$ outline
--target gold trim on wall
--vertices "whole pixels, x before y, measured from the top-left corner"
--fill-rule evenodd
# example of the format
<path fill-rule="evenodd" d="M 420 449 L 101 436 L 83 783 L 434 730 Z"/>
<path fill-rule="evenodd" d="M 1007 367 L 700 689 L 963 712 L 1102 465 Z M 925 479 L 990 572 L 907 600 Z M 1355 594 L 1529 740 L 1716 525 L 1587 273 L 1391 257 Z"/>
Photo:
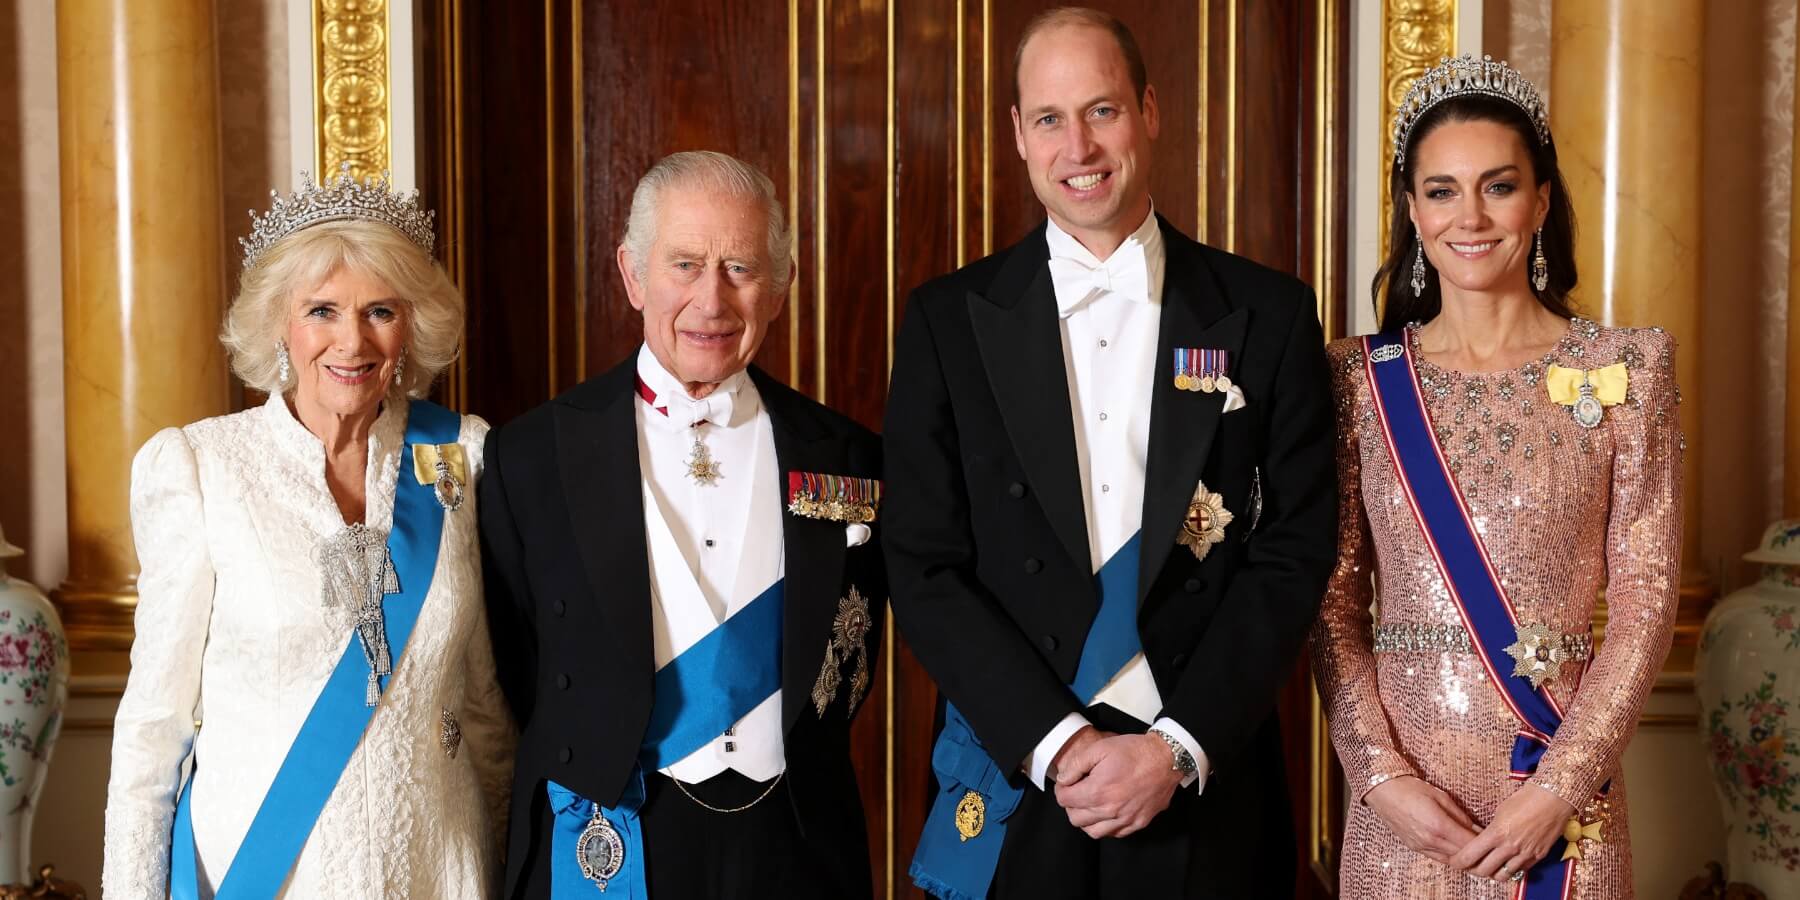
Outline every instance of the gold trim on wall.
<path fill-rule="evenodd" d="M 827 351 L 828 219 L 828 101 L 826 81 L 827 21 L 827 0 L 815 0 L 815 155 L 815 220 L 814 224 L 816 280 L 814 287 L 816 390 L 814 396 L 819 403 L 828 403 Z"/>
<path fill-rule="evenodd" d="M 792 263 L 795 268 L 788 295 L 789 359 L 788 384 L 797 386 L 799 382 L 800 358 L 800 326 L 797 311 L 804 278 L 798 266 L 799 177 L 799 17 L 798 0 L 788 0 L 788 42 L 789 192 L 787 210 L 790 218 L 789 227 L 795 238 Z"/>
<path fill-rule="evenodd" d="M 1196 124 L 1196 203 L 1195 240 L 1207 244 L 1209 233 L 1208 203 L 1209 185 L 1209 164 L 1207 116 L 1209 95 L 1208 91 L 1210 56 L 1209 52 L 1210 0 L 1198 0 L 1198 17 L 1196 53 L 1197 59 Z"/>
<path fill-rule="evenodd" d="M 1313 192 L 1312 280 L 1316 293 L 1317 311 L 1328 341 L 1336 338 L 1343 298 L 1339 296 L 1338 272 L 1339 248 L 1333 243 L 1338 230 L 1337 200 L 1342 179 L 1336 150 L 1344 124 L 1337 114 L 1337 96 L 1343 87 L 1337 67 L 1341 56 L 1338 25 L 1341 0 L 1316 0 L 1315 15 L 1313 142 L 1311 181 Z M 1312 874 L 1327 891 L 1336 892 L 1339 853 L 1336 816 L 1341 813 L 1342 798 L 1336 788 L 1341 781 L 1321 698 L 1315 684 L 1310 693 L 1309 773 L 1307 855 Z"/>
<path fill-rule="evenodd" d="M 1379 201 L 1377 257 L 1385 257 L 1393 202 L 1386 189 L 1393 161 L 1391 121 L 1410 84 L 1442 58 L 1453 55 L 1457 45 L 1457 0 L 1385 0 L 1383 5 L 1381 75 L 1380 128 L 1375 129 L 1376 138 L 1381 141 L 1380 169 L 1375 175 Z"/>
<path fill-rule="evenodd" d="M 1224 207 L 1223 248 L 1234 253 L 1238 248 L 1237 217 L 1238 181 L 1241 175 L 1238 148 L 1238 90 L 1239 6 L 1242 0 L 1226 0 L 1226 119 Z"/>
<path fill-rule="evenodd" d="M 315 86 L 315 131 L 321 179 L 337 172 L 341 164 L 349 161 L 353 178 L 359 179 L 384 172 L 391 166 L 391 125 L 389 51 L 390 22 L 388 0 L 313 0 L 313 37 Z"/>

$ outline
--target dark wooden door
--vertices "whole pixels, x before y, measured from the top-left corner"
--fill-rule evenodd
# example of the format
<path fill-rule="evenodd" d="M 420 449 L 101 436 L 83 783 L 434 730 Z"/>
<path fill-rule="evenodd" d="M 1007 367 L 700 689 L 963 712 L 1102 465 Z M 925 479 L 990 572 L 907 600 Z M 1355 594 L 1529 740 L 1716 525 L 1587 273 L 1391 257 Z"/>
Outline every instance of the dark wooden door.
<path fill-rule="evenodd" d="M 1043 218 L 1011 141 L 1012 47 L 1025 21 L 1047 4 L 1022 0 L 660 0 L 656 2 L 454 0 L 424 7 L 426 191 L 443 212 L 446 257 L 470 300 L 467 352 L 446 388 L 449 401 L 497 424 L 625 358 L 641 341 L 641 321 L 628 305 L 613 262 L 635 181 L 658 157 L 681 149 L 717 149 L 759 165 L 775 180 L 796 230 L 800 276 L 758 362 L 797 388 L 878 429 L 896 328 L 909 288 L 1014 241 Z M 1109 5 L 1138 35 L 1163 108 L 1152 189 L 1157 209 L 1187 233 L 1315 282 L 1328 334 L 1340 334 L 1343 317 L 1343 115 L 1347 85 L 1341 0 L 1120 0 Z M 853 734 L 880 896 L 916 896 L 904 874 L 925 815 L 935 692 L 929 679 L 890 627 L 876 685 Z M 1319 790 L 1310 677 L 1298 666 L 1282 700 L 1302 866 L 1296 897 L 1325 892 L 1337 801 Z"/>

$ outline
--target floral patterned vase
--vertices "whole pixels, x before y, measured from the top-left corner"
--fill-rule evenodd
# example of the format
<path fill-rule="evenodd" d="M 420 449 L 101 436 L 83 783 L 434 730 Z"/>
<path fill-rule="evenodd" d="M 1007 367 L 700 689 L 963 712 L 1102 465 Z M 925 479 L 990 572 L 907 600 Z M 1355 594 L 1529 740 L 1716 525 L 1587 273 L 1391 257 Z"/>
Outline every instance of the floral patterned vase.
<path fill-rule="evenodd" d="M 30 883 L 33 870 L 30 849 L 33 813 L 48 772 L 49 760 L 62 720 L 67 697 L 70 659 L 60 619 L 46 596 L 29 582 L 6 576 L 5 560 L 24 553 L 0 535 L 0 885 Z"/>
<path fill-rule="evenodd" d="M 1800 519 L 1772 523 L 1758 548 L 1743 559 L 1764 564 L 1762 580 L 1726 596 L 1709 614 L 1704 624 L 1696 667 L 1696 692 L 1700 705 L 1701 728 L 1727 828 L 1728 880 L 1750 884 L 1772 897 L 1800 897 Z"/>

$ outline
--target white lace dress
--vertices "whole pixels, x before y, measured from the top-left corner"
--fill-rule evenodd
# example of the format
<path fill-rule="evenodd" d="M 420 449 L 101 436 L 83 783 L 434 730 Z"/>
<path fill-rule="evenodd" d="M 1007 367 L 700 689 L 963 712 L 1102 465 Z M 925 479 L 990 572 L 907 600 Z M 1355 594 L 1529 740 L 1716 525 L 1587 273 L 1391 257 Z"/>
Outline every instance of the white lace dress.
<path fill-rule="evenodd" d="M 174 803 L 190 748 L 195 752 L 192 816 L 203 898 L 221 881 L 291 743 L 353 633 L 353 611 L 324 605 L 313 548 L 345 527 L 325 482 L 323 445 L 276 398 L 260 408 L 159 432 L 139 451 L 132 471 L 131 514 L 141 569 L 131 672 L 117 715 L 106 815 L 103 892 L 109 900 L 167 897 Z M 446 514 L 435 575 L 417 624 L 366 732 L 312 831 L 282 893 L 289 898 L 485 898 L 496 894 L 514 737 L 494 672 L 482 598 L 473 482 L 460 509 Z M 397 478 L 413 479 L 410 453 L 402 453 L 407 404 L 389 403 L 370 433 L 365 525 L 385 533 L 391 526 Z M 464 416 L 459 435 L 473 481 L 479 474 L 486 422 Z M 459 725 L 460 743 L 443 739 L 445 712 Z"/>

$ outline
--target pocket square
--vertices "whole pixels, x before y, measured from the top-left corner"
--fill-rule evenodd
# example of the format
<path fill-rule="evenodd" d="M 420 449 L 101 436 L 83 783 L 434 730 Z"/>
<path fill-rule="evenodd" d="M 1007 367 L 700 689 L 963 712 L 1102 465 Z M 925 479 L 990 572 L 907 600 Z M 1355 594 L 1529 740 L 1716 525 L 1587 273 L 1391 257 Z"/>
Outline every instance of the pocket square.
<path fill-rule="evenodd" d="M 1224 391 L 1224 397 L 1222 413 L 1229 413 L 1246 407 L 1247 403 L 1242 388 L 1234 384 Z"/>
<path fill-rule="evenodd" d="M 847 548 L 856 547 L 867 543 L 870 539 L 872 534 L 871 530 L 867 525 L 860 523 L 853 523 L 846 526 L 845 532 Z"/>

